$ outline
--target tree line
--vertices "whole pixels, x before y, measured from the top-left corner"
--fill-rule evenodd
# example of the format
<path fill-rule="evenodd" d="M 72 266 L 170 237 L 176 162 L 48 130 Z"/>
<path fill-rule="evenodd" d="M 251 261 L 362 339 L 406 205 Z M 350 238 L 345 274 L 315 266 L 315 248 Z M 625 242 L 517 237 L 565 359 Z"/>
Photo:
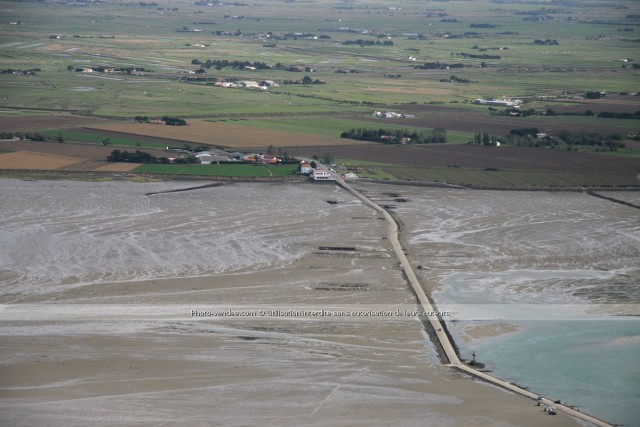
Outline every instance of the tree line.
<path fill-rule="evenodd" d="M 184 126 L 188 124 L 184 119 L 167 116 L 163 116 L 161 120 L 167 125 L 174 126 Z M 155 119 L 153 119 L 147 116 L 135 116 L 134 121 L 141 123 L 147 123 Z"/>
<path fill-rule="evenodd" d="M 202 63 L 199 59 L 194 59 L 190 62 L 194 65 L 199 65 L 202 67 L 209 69 L 213 67 L 217 70 L 230 67 L 240 69 L 248 67 L 252 67 L 256 69 L 271 69 L 272 67 L 263 62 L 238 61 L 238 60 L 231 61 L 227 60 L 216 60 L 208 59 Z"/>
<path fill-rule="evenodd" d="M 541 136 L 538 128 L 519 128 L 512 129 L 508 135 L 498 135 L 481 132 L 475 133 L 473 141 L 467 142 L 471 144 L 489 146 L 494 146 L 498 143 L 516 146 L 539 147 L 544 147 L 557 148 L 561 143 L 565 145 L 567 150 L 571 150 L 573 146 L 588 146 L 601 148 L 607 151 L 615 151 L 619 148 L 625 148 L 621 134 L 613 134 L 605 135 L 595 132 L 576 132 L 568 130 L 561 130 L 554 136 Z"/>
<path fill-rule="evenodd" d="M 460 68 L 464 68 L 466 64 L 458 63 L 450 63 L 432 62 L 428 62 L 422 65 L 418 65 L 414 66 L 414 68 L 419 69 L 443 69 Z"/>
<path fill-rule="evenodd" d="M 72 65 L 67 65 L 67 71 L 82 72 L 87 68 L 91 68 L 95 72 L 105 73 L 109 70 L 116 73 L 122 73 L 131 74 L 134 72 L 152 72 L 152 70 L 146 69 L 143 67 L 135 67 L 131 66 L 127 67 L 109 67 L 101 65 L 95 66 L 79 67 Z"/>
<path fill-rule="evenodd" d="M 398 144 L 402 143 L 415 144 L 447 143 L 447 138 L 446 129 L 438 128 L 431 130 L 411 131 L 404 129 L 376 129 L 352 128 L 351 130 L 343 132 L 339 137 L 344 138 L 384 143 L 385 144 Z"/>
<path fill-rule="evenodd" d="M 378 40 L 367 40 L 360 39 L 356 40 L 348 40 L 343 42 L 342 44 L 345 45 L 359 45 L 360 47 L 371 46 L 392 46 L 394 45 L 393 41 L 389 40 L 382 41 L 382 42 Z"/>
<path fill-rule="evenodd" d="M 137 150 L 135 152 L 131 152 L 118 150 L 113 150 L 107 158 L 107 161 L 114 162 L 134 163 L 153 164 L 195 164 L 200 162 L 195 156 L 189 156 L 175 159 L 172 161 L 166 157 L 156 157 L 148 153 Z"/>
<path fill-rule="evenodd" d="M 253 68 L 257 70 L 276 70 L 292 72 L 312 72 L 313 68 L 306 66 L 293 66 L 277 63 L 273 66 L 260 61 L 253 62 L 249 61 L 227 60 L 218 60 L 206 59 L 204 62 L 198 59 L 192 59 L 191 64 L 202 67 L 194 72 L 199 73 L 205 73 L 204 68 L 209 69 L 213 68 L 219 71 L 225 68 L 243 69 L 248 68 Z"/>

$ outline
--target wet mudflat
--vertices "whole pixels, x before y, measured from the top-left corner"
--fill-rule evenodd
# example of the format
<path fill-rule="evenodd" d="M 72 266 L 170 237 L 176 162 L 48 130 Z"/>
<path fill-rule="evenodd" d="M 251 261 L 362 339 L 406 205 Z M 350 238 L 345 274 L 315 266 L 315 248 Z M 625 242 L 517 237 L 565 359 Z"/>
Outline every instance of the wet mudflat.
<path fill-rule="evenodd" d="M 369 208 L 332 185 L 274 184 L 234 184 L 146 196 L 190 186 L 179 182 L 138 184 L 127 182 L 22 181 L 0 180 L 3 198 L 0 233 L 6 245 L 0 250 L 2 311 L 0 329 L 3 345 L 0 354 L 0 416 L 7 425 L 149 425 L 194 423 L 198 425 L 259 422 L 269 424 L 389 424 L 423 425 L 425 418 L 442 425 L 504 424 L 523 425 L 577 425 L 567 416 L 549 417 L 525 399 L 480 383 L 442 367 L 420 320 L 412 314 L 417 308 L 386 239 L 386 224 Z"/>

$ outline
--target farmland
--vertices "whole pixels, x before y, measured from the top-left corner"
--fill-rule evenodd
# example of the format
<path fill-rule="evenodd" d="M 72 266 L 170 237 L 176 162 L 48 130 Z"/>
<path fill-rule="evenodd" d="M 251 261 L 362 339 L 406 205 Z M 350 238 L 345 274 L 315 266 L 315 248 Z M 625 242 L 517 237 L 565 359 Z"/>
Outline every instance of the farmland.
<path fill-rule="evenodd" d="M 632 113 L 640 111 L 638 41 L 638 3 L 630 0 L 592 1 L 567 3 L 523 1 L 516 3 L 485 1 L 394 2 L 393 8 L 381 1 L 286 3 L 286 18 L 281 1 L 269 0 L 258 4 L 174 3 L 163 0 L 156 3 L 117 3 L 0 2 L 4 22 L 0 28 L 0 70 L 0 128 L 1 132 L 38 132 L 51 140 L 61 136 L 66 143 L 31 146 L 28 151 L 102 161 L 114 146 L 151 150 L 158 156 L 168 146 L 198 144 L 257 152 L 272 146 L 299 156 L 330 155 L 347 160 L 367 160 L 392 166 L 370 166 L 371 176 L 402 179 L 469 181 L 498 184 L 515 178 L 501 178 L 512 171 L 532 176 L 524 181 L 540 182 L 536 171 L 572 172 L 579 175 L 550 181 L 638 185 L 639 166 L 628 166 L 629 159 L 637 158 L 640 120 L 598 117 L 601 112 Z M 602 161 L 593 161 L 582 153 L 540 149 L 534 154 L 518 146 L 490 163 L 481 157 L 471 162 L 463 145 L 479 131 L 502 136 L 517 128 L 533 128 L 552 136 L 564 130 L 615 136 L 622 145 L 614 152 L 582 146 L 572 150 L 597 152 Z M 449 139 L 434 158 L 421 154 L 412 159 L 405 156 L 414 149 L 341 139 L 339 135 L 353 127 L 420 130 L 443 128 Z M 475 103 L 476 98 L 505 98 L 522 100 L 521 109 L 535 112 L 525 117 Z M 135 116 L 157 118 L 168 116 L 186 119 L 188 126 L 167 126 L 132 122 Z M 278 83 L 263 90 L 252 87 L 217 87 L 216 82 L 238 83 L 270 81 Z M 373 119 L 373 111 L 394 111 L 412 118 Z M 488 167 L 500 169 L 500 173 L 475 173 Z M 28 147 L 11 145 L 0 149 L 22 151 Z M 624 179 L 613 178 L 606 172 L 626 174 Z M 222 66 L 224 60 L 249 66 Z M 433 147 L 419 147 L 417 153 L 428 153 Z M 589 99 L 586 93 L 601 94 Z"/>
<path fill-rule="evenodd" d="M 296 166 L 275 166 L 253 165 L 240 165 L 227 164 L 223 165 L 142 165 L 133 170 L 139 173 L 156 174 L 213 176 L 230 177 L 280 177 L 291 176 L 295 174 Z"/>
<path fill-rule="evenodd" d="M 53 170 L 60 169 L 84 162 L 86 159 L 55 155 L 50 154 L 36 153 L 23 151 L 17 152 L 4 153 L 0 155 L 0 169 L 30 169 Z"/>
<path fill-rule="evenodd" d="M 239 148 L 265 148 L 271 145 L 283 147 L 325 146 L 344 145 L 344 141 L 334 137 L 328 137 L 297 132 L 285 132 L 269 129 L 256 129 L 249 127 L 223 123 L 214 123 L 207 121 L 196 120 L 189 122 L 189 126 L 163 126 L 141 123 L 114 124 L 93 126 L 92 129 L 121 132 L 127 134 L 166 138 L 234 149 Z"/>

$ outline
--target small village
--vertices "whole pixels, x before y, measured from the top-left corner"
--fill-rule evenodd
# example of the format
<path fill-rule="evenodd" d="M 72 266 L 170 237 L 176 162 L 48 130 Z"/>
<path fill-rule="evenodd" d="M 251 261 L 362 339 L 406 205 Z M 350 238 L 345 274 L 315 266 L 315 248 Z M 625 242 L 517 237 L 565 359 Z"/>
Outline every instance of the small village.
<path fill-rule="evenodd" d="M 210 150 L 198 152 L 195 156 L 201 164 L 240 163 L 270 164 L 275 165 L 282 163 L 283 159 L 272 154 L 253 153 L 229 152 L 219 149 Z M 324 166 L 314 160 L 309 161 L 301 159 L 296 170 L 296 174 L 308 176 L 313 181 L 335 181 L 337 176 L 347 180 L 352 180 L 358 178 L 357 174 L 350 172 L 340 175 L 333 169 L 328 166 Z"/>

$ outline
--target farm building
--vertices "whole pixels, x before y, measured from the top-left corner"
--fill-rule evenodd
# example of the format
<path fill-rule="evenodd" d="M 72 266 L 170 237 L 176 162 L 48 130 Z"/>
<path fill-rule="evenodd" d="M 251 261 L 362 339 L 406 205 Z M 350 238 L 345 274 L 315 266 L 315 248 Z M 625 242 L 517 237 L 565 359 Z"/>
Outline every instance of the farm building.
<path fill-rule="evenodd" d="M 301 161 L 300 165 L 299 165 L 297 173 L 299 174 L 308 175 L 312 173 L 313 171 L 313 167 L 308 163 L 304 161 Z"/>
<path fill-rule="evenodd" d="M 258 162 L 268 164 L 277 164 L 277 163 L 281 162 L 281 159 L 275 156 L 268 154 L 260 154 L 258 157 Z"/>
<path fill-rule="evenodd" d="M 372 117 L 379 118 L 415 118 L 415 115 L 406 115 L 401 113 L 391 112 L 385 112 L 375 111 L 372 115 Z"/>
<path fill-rule="evenodd" d="M 243 86 L 247 88 L 257 88 L 259 87 L 259 83 L 256 81 L 252 81 L 246 80 L 248 81 L 242 81 L 238 82 L 240 86 Z"/>
<path fill-rule="evenodd" d="M 382 118 L 397 118 L 402 117 L 402 114 L 397 113 L 393 112 L 383 112 L 375 111 L 372 115 L 373 117 Z"/>
<path fill-rule="evenodd" d="M 226 152 L 221 150 L 214 150 L 212 151 L 205 151 L 197 153 L 194 157 L 198 158 L 201 164 L 209 164 L 217 162 L 221 162 L 237 161 L 233 156 Z"/>
<path fill-rule="evenodd" d="M 311 178 L 315 181 L 328 181 L 335 180 L 335 179 L 331 174 L 329 171 L 322 169 L 314 169 L 311 174 Z"/>
<path fill-rule="evenodd" d="M 264 80 L 260 82 L 260 86 L 263 87 L 279 87 L 280 85 L 276 82 L 272 80 Z"/>
<path fill-rule="evenodd" d="M 505 98 L 501 100 L 491 99 L 477 99 L 473 102 L 476 104 L 495 106 L 506 107 L 511 107 L 515 108 L 519 107 L 522 102 L 521 100 L 510 100 Z"/>

